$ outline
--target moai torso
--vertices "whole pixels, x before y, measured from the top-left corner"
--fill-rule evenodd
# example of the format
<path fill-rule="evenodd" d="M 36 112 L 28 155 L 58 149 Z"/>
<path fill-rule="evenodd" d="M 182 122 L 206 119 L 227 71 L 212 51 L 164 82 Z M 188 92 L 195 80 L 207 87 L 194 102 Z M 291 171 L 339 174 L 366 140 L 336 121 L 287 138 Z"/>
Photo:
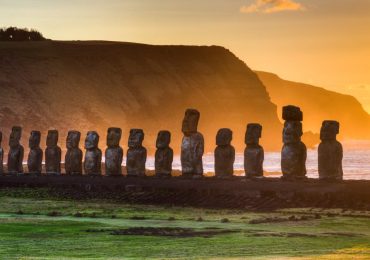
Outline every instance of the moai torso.
<path fill-rule="evenodd" d="M 248 124 L 245 138 L 245 142 L 247 146 L 244 152 L 244 164 L 245 174 L 247 178 L 263 177 L 263 170 L 264 152 L 263 148 L 259 144 L 259 140 L 261 136 L 262 132 L 262 126 L 258 124 Z"/>
<path fill-rule="evenodd" d="M 127 172 L 127 176 L 134 176 L 138 177 L 145 176 L 145 165 L 147 156 L 147 152 L 146 150 L 142 145 L 142 144 L 144 137 L 144 133 L 142 129 L 131 129 L 130 132 L 129 140 L 128 144 L 129 148 L 127 152 L 127 159 L 126 164 Z"/>
<path fill-rule="evenodd" d="M 157 136 L 156 145 L 157 149 L 155 155 L 155 170 L 156 176 L 161 177 L 171 177 L 172 170 L 173 154 L 173 150 L 169 147 L 171 136 L 170 132 L 168 131 L 160 131 Z"/>
<path fill-rule="evenodd" d="M 80 132 L 76 131 L 70 131 L 68 132 L 67 141 L 67 152 L 65 158 L 65 168 L 66 174 L 71 175 L 82 175 L 82 150 L 77 146 L 79 146 L 80 136 Z"/>
<path fill-rule="evenodd" d="M 319 176 L 320 180 L 342 180 L 343 178 L 342 162 L 343 156 L 343 149 L 341 144 L 336 140 L 336 136 L 339 132 L 339 123 L 335 121 L 324 121 L 322 124 L 320 135 L 321 142 L 318 148 L 318 164 Z"/>
<path fill-rule="evenodd" d="M 122 176 L 122 167 L 123 153 L 123 149 L 119 146 L 120 138 L 121 140 L 122 130 L 119 128 L 110 128 L 108 129 L 107 140 L 107 145 L 108 147 L 105 152 L 105 166 L 106 172 L 105 174 L 109 176 Z"/>
<path fill-rule="evenodd" d="M 224 128 L 218 131 L 216 138 L 216 142 L 217 146 L 214 153 L 215 157 L 215 175 L 218 177 L 229 177 L 233 176 L 234 169 L 233 165 L 235 160 L 235 148 L 231 145 L 232 137 L 232 132 L 230 129 Z"/>
<path fill-rule="evenodd" d="M 307 150 L 305 145 L 301 142 L 297 143 L 292 143 L 284 144 L 282 151 L 282 157 L 281 166 L 282 172 L 286 178 L 301 178 L 305 177 L 306 173 L 306 169 L 305 164 L 307 155 L 306 152 Z"/>
<path fill-rule="evenodd" d="M 13 127 L 12 130 L 10 137 L 9 142 L 10 149 L 8 155 L 8 164 L 7 162 L 8 171 L 10 174 L 23 173 L 23 163 L 24 149 L 22 145 L 20 145 L 20 142 L 22 130 L 21 127 Z"/>
<path fill-rule="evenodd" d="M 303 115 L 298 107 L 291 106 L 287 106 L 283 108 L 283 119 L 286 120 L 284 124 L 283 135 L 283 141 L 284 143 L 281 154 L 281 167 L 284 179 L 298 179 L 305 178 L 306 174 L 306 166 L 305 166 L 307 155 L 307 150 L 305 144 L 301 142 L 302 130 L 302 125 Z"/>
<path fill-rule="evenodd" d="M 181 153 L 181 159 L 182 171 L 183 175 L 188 175 L 203 176 L 203 167 L 202 158 L 204 151 L 204 139 L 202 134 L 198 133 L 194 133 L 189 136 L 184 136 L 182 140 Z"/>
<path fill-rule="evenodd" d="M 45 151 L 45 165 L 46 173 L 49 174 L 60 174 L 61 172 L 61 148 L 57 145 L 58 141 L 58 131 L 56 130 L 49 130 L 48 132 L 47 139 L 46 143 L 47 147 Z"/>
<path fill-rule="evenodd" d="M 42 166 L 43 152 L 40 146 L 41 133 L 38 131 L 32 131 L 29 140 L 29 147 L 30 149 L 27 162 L 28 170 L 29 174 L 41 174 L 42 170 Z"/>
<path fill-rule="evenodd" d="M 197 127 L 200 115 L 198 111 L 194 109 L 186 109 L 185 116 L 182 125 L 182 132 L 185 134 L 182 140 L 181 151 L 181 156 L 182 174 L 185 176 L 197 176 L 199 177 L 203 175 L 203 167 L 202 158 L 204 151 L 204 139 L 202 134 L 197 131 Z"/>
<path fill-rule="evenodd" d="M 2 147 L 1 148 L 2 138 L 2 133 L 0 130 L 0 174 L 4 174 L 3 167 L 3 163 L 4 151 Z"/>
<path fill-rule="evenodd" d="M 89 131 L 85 140 L 85 147 L 86 151 L 85 153 L 84 168 L 85 174 L 90 175 L 101 175 L 101 165 L 102 153 L 100 149 L 98 148 L 99 136 L 96 131 Z"/>

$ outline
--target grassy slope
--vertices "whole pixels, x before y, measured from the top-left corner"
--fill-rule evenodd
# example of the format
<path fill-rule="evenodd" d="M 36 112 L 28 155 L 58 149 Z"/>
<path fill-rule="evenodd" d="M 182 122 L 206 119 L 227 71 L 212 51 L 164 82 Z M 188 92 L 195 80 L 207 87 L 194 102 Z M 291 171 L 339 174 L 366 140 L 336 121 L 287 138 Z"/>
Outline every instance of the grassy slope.
<path fill-rule="evenodd" d="M 370 257 L 370 212 L 351 212 L 355 214 L 362 214 L 368 217 L 355 217 L 342 216 L 348 212 L 336 211 L 340 214 L 334 217 L 326 215 L 327 211 L 294 209 L 287 211 L 268 213 L 255 213 L 231 210 L 221 210 L 124 205 L 101 201 L 78 202 L 54 200 L 49 198 L 39 199 L 34 198 L 34 191 L 0 192 L 0 259 L 7 259 L 25 257 L 32 259 L 87 258 L 92 259 L 149 258 L 195 258 L 218 257 L 243 258 L 248 256 L 259 257 L 300 257 L 311 258 L 316 257 L 327 258 L 335 257 L 339 259 L 354 257 Z M 115 236 L 110 234 L 110 229 L 123 229 L 131 227 L 181 227 L 198 229 L 217 228 L 237 231 L 238 232 L 208 237 L 179 238 L 152 236 Z M 285 218 L 292 215 L 312 214 L 319 211 L 323 218 L 296 222 L 292 221 L 277 223 L 249 224 L 249 220 L 276 216 Z M 109 229 L 105 232 L 85 232 L 89 229 Z M 47 216 L 56 210 L 62 215 L 55 217 Z M 221 218 L 228 218 L 231 222 L 221 223 Z M 146 217 L 142 220 L 136 220 L 131 217 Z M 81 213 L 82 217 L 73 216 L 77 212 Z M 202 217 L 204 221 L 196 221 L 197 217 Z M 176 220 L 169 220 L 170 216 Z"/>

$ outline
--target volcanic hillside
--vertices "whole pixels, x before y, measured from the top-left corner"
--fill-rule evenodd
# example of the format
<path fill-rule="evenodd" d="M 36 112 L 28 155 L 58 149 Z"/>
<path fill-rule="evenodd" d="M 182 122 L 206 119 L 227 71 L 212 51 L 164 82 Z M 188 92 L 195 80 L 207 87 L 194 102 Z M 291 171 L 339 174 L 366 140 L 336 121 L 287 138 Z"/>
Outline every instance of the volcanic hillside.
<path fill-rule="evenodd" d="M 359 102 L 354 97 L 327 90 L 323 88 L 313 86 L 281 79 L 275 74 L 264 72 L 256 72 L 267 89 L 271 97 L 272 102 L 278 106 L 278 112 L 281 116 L 281 107 L 287 104 L 294 104 L 300 106 L 304 114 L 303 126 L 305 131 L 311 131 L 319 134 L 322 120 L 335 120 L 339 121 L 341 125 L 340 136 L 341 139 L 370 139 L 370 116 L 363 108 Z"/>
<path fill-rule="evenodd" d="M 146 135 L 144 143 L 150 151 L 154 151 L 157 132 L 163 128 L 172 131 L 172 146 L 178 153 L 182 136 L 181 129 L 181 122 L 186 108 L 197 108 L 201 113 L 199 131 L 205 135 L 206 151 L 212 151 L 215 147 L 215 136 L 218 129 L 224 127 L 232 128 L 234 135 L 233 143 L 239 153 L 243 150 L 246 124 L 250 122 L 260 122 L 263 126 L 263 145 L 268 149 L 281 147 L 281 124 L 277 116 L 276 106 L 271 102 L 268 93 L 256 74 L 232 53 L 225 48 L 214 46 L 155 46 L 139 44 L 108 42 L 69 42 L 47 41 L 18 43 L 12 42 L 0 42 L 0 124 L 5 140 L 3 146 L 7 151 L 7 139 L 12 125 L 20 125 L 24 127 L 22 143 L 27 147 L 29 132 L 33 130 L 42 130 L 42 144 L 45 144 L 45 135 L 48 129 L 60 129 L 60 139 L 63 149 L 67 131 L 73 129 L 82 131 L 81 147 L 87 130 L 97 130 L 101 136 L 100 147 L 105 149 L 105 139 L 107 127 L 116 126 L 123 128 L 122 145 L 126 153 L 129 128 L 143 128 Z"/>

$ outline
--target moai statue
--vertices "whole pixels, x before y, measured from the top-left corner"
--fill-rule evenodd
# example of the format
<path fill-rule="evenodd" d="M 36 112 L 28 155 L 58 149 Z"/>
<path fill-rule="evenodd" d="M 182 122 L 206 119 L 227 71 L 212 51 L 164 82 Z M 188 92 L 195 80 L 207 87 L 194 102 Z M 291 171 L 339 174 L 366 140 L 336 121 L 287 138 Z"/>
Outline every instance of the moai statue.
<path fill-rule="evenodd" d="M 343 178 L 342 162 L 343 154 L 343 149 L 341 143 L 336 140 L 336 136 L 339 132 L 339 122 L 335 121 L 323 121 L 320 133 L 321 142 L 318 148 L 318 160 L 319 180 L 342 180 Z"/>
<path fill-rule="evenodd" d="M 244 153 L 244 164 L 245 174 L 247 178 L 254 178 L 263 177 L 263 171 L 264 151 L 263 147 L 259 145 L 259 139 L 261 138 L 262 130 L 262 126 L 259 124 L 253 123 L 247 125 L 247 129 L 245 137 L 245 141 L 246 147 Z"/>
<path fill-rule="evenodd" d="M 282 179 L 290 179 L 292 180 L 305 178 L 306 174 L 306 168 L 305 164 L 307 155 L 307 150 L 305 144 L 301 141 L 302 131 L 302 125 L 303 115 L 299 107 L 291 106 L 284 106 L 283 109 L 283 119 L 285 120 L 283 132 L 283 139 L 284 145 L 282 149 L 281 156 L 281 167 L 283 175 Z"/>
<path fill-rule="evenodd" d="M 14 126 L 10 135 L 9 142 L 10 149 L 8 155 L 8 163 L 7 161 L 8 172 L 11 174 L 23 173 L 23 163 L 24 149 L 20 142 L 22 132 L 22 128 L 17 126 Z"/>
<path fill-rule="evenodd" d="M 69 131 L 68 134 L 66 144 L 67 148 L 67 152 L 65 156 L 65 170 L 67 175 L 82 175 L 82 151 L 79 147 L 80 138 L 81 134 L 79 131 Z"/>
<path fill-rule="evenodd" d="M 200 114 L 198 110 L 192 109 L 187 109 L 182 124 L 182 131 L 184 135 L 182 141 L 181 150 L 181 154 L 182 176 L 188 176 L 199 177 L 203 176 L 203 167 L 202 158 L 204 151 L 204 139 L 202 134 L 197 131 L 198 121 L 199 123 Z"/>
<path fill-rule="evenodd" d="M 1 148 L 2 138 L 2 133 L 0 130 L 0 174 L 4 174 L 3 167 L 3 161 L 4 151 L 2 147 Z"/>
<path fill-rule="evenodd" d="M 45 164 L 46 174 L 51 175 L 60 175 L 61 173 L 61 148 L 57 145 L 58 141 L 58 131 L 56 130 L 49 130 L 48 133 L 46 143 L 47 149 L 46 147 L 45 154 Z"/>
<path fill-rule="evenodd" d="M 122 176 L 122 170 L 123 150 L 120 146 L 119 144 L 121 139 L 122 134 L 122 130 L 119 128 L 110 128 L 108 129 L 107 138 L 107 145 L 108 147 L 105 152 L 105 167 L 106 173 L 104 173 L 108 176 Z"/>
<path fill-rule="evenodd" d="M 38 174 L 40 175 L 42 171 L 42 166 L 43 152 L 40 146 L 41 132 L 39 131 L 31 131 L 30 137 L 29 140 L 29 147 L 30 149 L 27 162 L 28 170 L 29 174 Z"/>
<path fill-rule="evenodd" d="M 99 140 L 99 136 L 97 132 L 93 131 L 89 131 L 87 134 L 85 141 L 85 148 L 86 150 L 84 164 L 84 170 L 85 174 L 90 175 L 97 176 L 101 175 L 101 167 L 102 153 L 100 149 L 98 147 Z"/>
<path fill-rule="evenodd" d="M 231 145 L 232 137 L 232 131 L 227 128 L 222 128 L 217 132 L 216 139 L 216 144 L 217 146 L 214 153 L 215 159 L 215 173 L 216 177 L 229 177 L 233 176 L 234 168 L 233 169 L 235 158 L 235 148 Z"/>
<path fill-rule="evenodd" d="M 156 142 L 156 147 L 157 149 L 155 155 L 155 172 L 156 176 L 161 177 L 171 177 L 172 170 L 173 154 L 173 150 L 169 146 L 171 139 L 171 133 L 168 131 L 160 131 L 158 134 Z"/>
<path fill-rule="evenodd" d="M 142 143 L 144 139 L 144 133 L 142 129 L 131 129 L 129 138 L 128 143 L 129 148 L 127 152 L 127 160 L 126 164 L 127 172 L 127 176 L 135 176 L 140 177 L 145 176 L 145 166 L 147 155 L 147 150 L 142 145 Z"/>

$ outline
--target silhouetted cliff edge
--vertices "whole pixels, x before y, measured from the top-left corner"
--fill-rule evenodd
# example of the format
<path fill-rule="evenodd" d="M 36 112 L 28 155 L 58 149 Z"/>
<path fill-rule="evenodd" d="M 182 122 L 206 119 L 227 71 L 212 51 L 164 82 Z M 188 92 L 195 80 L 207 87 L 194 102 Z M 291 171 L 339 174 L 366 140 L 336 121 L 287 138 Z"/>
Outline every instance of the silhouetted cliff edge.
<path fill-rule="evenodd" d="M 330 91 L 323 88 L 301 83 L 294 82 L 282 79 L 275 74 L 264 72 L 256 72 L 269 92 L 272 102 L 278 106 L 278 112 L 281 116 L 281 107 L 287 104 L 294 104 L 301 107 L 304 114 L 304 119 L 303 123 L 304 131 L 311 131 L 319 134 L 322 121 L 327 119 L 339 121 L 341 125 L 339 138 L 344 139 L 370 139 L 370 116 L 363 108 L 357 99 L 352 96 Z"/>
<path fill-rule="evenodd" d="M 276 106 L 270 100 L 269 95 L 257 75 L 232 53 L 225 48 L 214 46 L 157 46 L 138 44 L 110 42 L 68 42 L 49 41 L 45 42 L 10 43 L 0 43 L 0 126 L 6 138 L 12 125 L 20 125 L 24 127 L 22 142 L 27 148 L 29 132 L 34 129 L 42 130 L 42 143 L 45 144 L 45 134 L 48 129 L 55 128 L 60 130 L 60 139 L 63 149 L 67 130 L 73 129 L 82 131 L 81 146 L 88 130 L 97 130 L 101 136 L 100 147 L 105 148 L 105 138 L 107 127 L 116 126 L 123 128 L 122 144 L 126 155 L 128 132 L 130 128 L 143 128 L 146 134 L 144 143 L 153 153 L 157 132 L 162 129 L 169 129 L 172 133 L 172 147 L 178 152 L 182 136 L 181 122 L 186 108 L 197 108 L 201 113 L 199 131 L 205 135 L 206 151 L 213 151 L 215 147 L 215 136 L 218 129 L 224 127 L 232 128 L 234 135 L 233 143 L 239 153 L 244 149 L 244 135 L 247 122 L 259 122 L 264 126 L 262 143 L 268 149 L 280 149 L 282 126 L 277 116 Z M 7 147 L 7 139 L 2 147 Z"/>

